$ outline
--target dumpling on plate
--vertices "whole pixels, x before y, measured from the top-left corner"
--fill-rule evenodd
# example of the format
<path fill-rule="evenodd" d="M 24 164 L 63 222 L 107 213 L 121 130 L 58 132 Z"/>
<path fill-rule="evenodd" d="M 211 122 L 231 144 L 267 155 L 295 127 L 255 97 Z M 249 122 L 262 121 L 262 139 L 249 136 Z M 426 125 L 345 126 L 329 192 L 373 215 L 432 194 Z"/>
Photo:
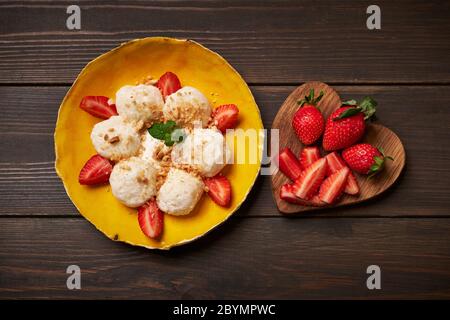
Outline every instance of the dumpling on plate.
<path fill-rule="evenodd" d="M 231 160 L 231 151 L 222 133 L 216 129 L 206 129 L 196 128 L 186 137 L 184 141 L 175 145 L 171 153 L 172 161 L 177 164 L 191 165 L 197 169 L 202 176 L 208 177 L 212 177 L 219 173 Z"/>
<path fill-rule="evenodd" d="M 158 192 L 157 199 L 157 206 L 164 212 L 174 215 L 185 215 L 190 213 L 194 208 L 202 196 L 204 185 L 201 179 L 192 174 L 180 169 L 171 168 L 164 183 L 162 185 Z"/>
<path fill-rule="evenodd" d="M 167 97 L 166 101 L 163 108 L 163 113 L 166 120 L 172 120 L 176 122 L 179 127 L 193 127 L 197 122 L 200 127 L 207 127 L 211 114 L 211 107 L 207 98 L 197 89 L 189 86 L 185 86 Z"/>
<path fill-rule="evenodd" d="M 113 169 L 109 180 L 111 187 L 112 194 L 121 202 L 128 207 L 138 207 L 144 204 L 152 197 L 156 195 L 156 182 L 157 170 L 147 162 L 137 157 L 132 157 L 126 160 L 123 160 L 116 164 Z"/>
<path fill-rule="evenodd" d="M 115 102 L 118 114 L 122 116 L 125 119 L 137 122 L 141 121 L 145 123 L 150 123 L 159 120 L 162 115 L 162 111 L 164 103 L 160 90 L 154 86 L 141 84 L 136 86 L 126 85 L 119 89 L 116 94 L 116 98 Z"/>
<path fill-rule="evenodd" d="M 112 116 L 112 117 L 96 124 L 93 128 L 90 136 L 93 145 L 98 154 L 113 161 L 117 161 L 134 155 L 138 152 L 140 145 L 140 136 L 133 124 L 124 121 L 124 119 L 120 116 Z"/>

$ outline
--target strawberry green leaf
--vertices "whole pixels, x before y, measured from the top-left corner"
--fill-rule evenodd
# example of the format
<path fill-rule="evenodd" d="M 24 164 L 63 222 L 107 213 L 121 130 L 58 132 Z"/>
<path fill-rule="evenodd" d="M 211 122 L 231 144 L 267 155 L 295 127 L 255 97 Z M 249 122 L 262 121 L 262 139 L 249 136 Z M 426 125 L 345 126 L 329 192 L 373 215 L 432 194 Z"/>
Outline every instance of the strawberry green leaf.
<path fill-rule="evenodd" d="M 382 155 L 383 155 L 384 159 L 384 160 L 388 159 L 392 161 L 394 161 L 394 158 L 390 156 L 385 156 L 385 152 L 383 148 L 381 147 L 379 147 L 377 148 Z"/>
<path fill-rule="evenodd" d="M 357 101 L 355 100 L 350 100 L 342 102 L 342 106 L 357 106 Z"/>
<path fill-rule="evenodd" d="M 361 110 L 365 115 L 364 119 L 366 120 L 370 118 L 375 114 L 376 110 L 377 103 L 373 98 L 369 97 L 365 97 L 360 103 L 359 106 L 361 109 Z"/>
<path fill-rule="evenodd" d="M 354 107 L 346 110 L 337 117 L 336 117 L 333 119 L 334 121 L 342 119 L 353 116 L 361 112 L 360 108 L 358 107 Z"/>
<path fill-rule="evenodd" d="M 374 158 L 375 163 L 380 167 L 382 167 L 384 162 L 384 158 L 376 156 Z"/>
<path fill-rule="evenodd" d="M 315 99 L 314 96 L 314 89 L 310 89 L 309 94 L 302 99 L 297 101 L 297 104 L 301 107 L 306 103 L 316 106 L 316 105 L 322 98 L 324 94 L 323 90 L 322 92 L 321 90 L 320 93 Z"/>
<path fill-rule="evenodd" d="M 314 89 L 310 89 L 308 100 L 309 101 L 311 102 L 314 98 Z"/>
<path fill-rule="evenodd" d="M 321 90 L 318 96 L 314 99 L 314 103 L 315 105 L 321 100 L 324 95 L 324 92 Z"/>

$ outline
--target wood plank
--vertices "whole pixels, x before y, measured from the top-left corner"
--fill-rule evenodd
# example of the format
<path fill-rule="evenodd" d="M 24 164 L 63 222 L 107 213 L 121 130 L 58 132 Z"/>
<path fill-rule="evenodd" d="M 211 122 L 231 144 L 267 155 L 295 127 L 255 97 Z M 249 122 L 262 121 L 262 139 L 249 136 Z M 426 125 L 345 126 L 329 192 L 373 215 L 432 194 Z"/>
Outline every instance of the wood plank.
<path fill-rule="evenodd" d="M 74 2 L 61 1 L 56 4 L 49 1 L 12 1 L 0 2 L 0 19 L 2 26 L 0 33 L 0 83 L 71 83 L 84 65 L 95 57 L 128 40 L 150 36 L 167 36 L 193 39 L 218 52 L 240 71 L 246 80 L 252 83 L 296 83 L 317 79 L 329 83 L 450 83 L 450 65 L 448 57 L 450 50 L 450 3 L 446 1 L 432 1 L 409 0 L 400 3 L 384 0 L 376 2 L 381 8 L 382 25 L 381 30 L 370 31 L 366 27 L 368 3 L 355 0 L 349 1 L 252 1 L 78 1 L 82 11 L 82 28 L 79 32 L 66 30 L 66 7 Z"/>
<path fill-rule="evenodd" d="M 337 86 L 337 90 L 343 99 L 355 97 L 359 99 L 365 95 L 371 95 L 379 101 L 378 117 L 382 123 L 396 132 L 404 143 L 408 157 L 405 172 L 395 186 L 379 199 L 375 199 L 366 204 L 326 211 L 319 214 L 328 216 L 419 216 L 450 215 L 449 181 L 450 175 L 448 168 L 450 146 L 447 142 L 450 118 L 450 93 L 446 86 Z M 54 152 L 53 147 L 53 130 L 59 104 L 68 88 L 64 87 L 0 87 L 0 95 L 3 100 L 3 113 L 0 121 L 0 215 L 79 215 L 67 196 L 53 169 Z M 249 198 L 238 212 L 238 216 L 278 216 L 278 212 L 272 199 L 269 176 L 259 178 Z M 260 107 L 265 128 L 269 127 L 280 105 L 294 87 L 252 86 L 252 90 Z"/>
<path fill-rule="evenodd" d="M 169 252 L 154 252 L 109 241 L 83 219 L 2 218 L 0 238 L 0 298 L 85 298 L 120 299 L 129 298 L 207 299 L 278 298 L 289 299 L 312 298 L 450 298 L 450 243 L 447 239 L 450 231 L 450 219 L 301 219 L 232 219 L 207 236 L 189 245 L 173 249 Z M 67 290 L 65 269 L 73 263 L 81 267 L 81 290 Z M 381 290 L 367 290 L 366 285 L 366 267 L 374 264 L 381 267 Z"/>

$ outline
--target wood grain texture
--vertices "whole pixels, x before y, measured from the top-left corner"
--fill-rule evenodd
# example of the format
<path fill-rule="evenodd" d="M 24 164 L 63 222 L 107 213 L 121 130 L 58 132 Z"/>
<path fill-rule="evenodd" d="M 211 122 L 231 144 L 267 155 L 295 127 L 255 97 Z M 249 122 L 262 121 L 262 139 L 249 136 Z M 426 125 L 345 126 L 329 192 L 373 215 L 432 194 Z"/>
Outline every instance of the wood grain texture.
<path fill-rule="evenodd" d="M 450 50 L 450 3 L 446 1 L 405 0 L 400 3 L 386 0 L 376 1 L 382 12 L 382 29 L 373 31 L 368 30 L 366 24 L 368 3 L 356 0 L 344 1 L 293 0 L 289 1 L 124 1 L 77 1 L 82 11 L 82 29 L 78 31 L 66 30 L 66 8 L 74 1 L 21 1 L 9 0 L 0 2 L 0 20 L 2 24 L 0 35 L 0 83 L 71 83 L 84 65 L 97 56 L 131 39 L 160 35 L 193 39 L 220 53 L 251 83 L 300 83 L 313 79 L 334 83 L 450 83 L 450 65 L 448 57 Z"/>
<path fill-rule="evenodd" d="M 348 195 L 344 194 L 338 202 L 332 206 L 326 206 L 331 208 L 364 202 L 381 194 L 393 185 L 400 175 L 405 165 L 405 150 L 399 137 L 392 131 L 381 124 L 368 124 L 363 141 L 371 144 L 377 147 L 382 147 L 386 154 L 391 156 L 395 161 L 387 161 L 383 171 L 371 179 L 355 173 L 360 189 L 359 195 Z M 288 147 L 295 155 L 299 155 L 304 147 L 290 124 L 295 113 L 299 108 L 298 101 L 309 95 L 311 89 L 315 91 L 316 95 L 323 91 L 323 97 L 320 101 L 317 106 L 321 111 L 325 119 L 328 119 L 332 113 L 340 107 L 342 103 L 340 96 L 333 88 L 324 83 L 315 81 L 316 82 L 308 82 L 295 89 L 287 98 L 280 108 L 276 116 L 272 125 L 272 129 L 279 130 L 279 150 Z M 287 202 L 280 198 L 280 190 L 283 185 L 291 182 L 278 168 L 272 176 L 272 190 L 275 201 L 280 212 L 285 213 L 301 213 L 323 209 L 326 207 L 318 207 L 298 205 Z M 322 156 L 326 155 L 324 150 L 320 147 Z"/>
<path fill-rule="evenodd" d="M 84 219 L 2 218 L 0 222 L 0 298 L 46 298 L 159 299 L 206 299 L 329 298 L 341 299 L 350 298 L 450 298 L 450 244 L 447 237 L 450 232 L 450 220 L 446 219 L 246 219 L 231 219 L 217 230 L 194 243 L 165 252 L 154 252 L 113 242 L 103 236 Z M 373 264 L 379 265 L 382 271 L 382 290 L 366 290 L 366 268 Z M 66 290 L 66 269 L 71 263 L 81 267 L 81 290 Z"/>
<path fill-rule="evenodd" d="M 408 155 L 408 163 L 404 174 L 400 178 L 400 182 L 385 194 L 369 203 L 350 207 L 322 211 L 319 216 L 449 216 L 450 200 L 448 196 L 450 192 L 448 163 L 450 159 L 450 146 L 447 141 L 450 119 L 450 92 L 446 86 L 336 86 L 343 99 L 355 98 L 359 99 L 366 95 L 374 96 L 379 103 L 377 114 L 380 122 L 393 129 L 401 137 Z M 40 216 L 44 215 L 77 216 L 78 213 L 66 195 L 61 183 L 54 172 L 53 130 L 59 104 L 68 88 L 64 87 L 0 87 L 0 93 L 3 103 L 0 121 L 0 215 L 23 216 Z M 249 198 L 237 214 L 238 217 L 257 216 L 279 216 L 278 212 L 271 195 L 270 177 L 264 176 L 258 179 Z M 261 110 L 264 127 L 270 127 L 279 107 L 295 87 L 252 86 L 251 89 Z"/>

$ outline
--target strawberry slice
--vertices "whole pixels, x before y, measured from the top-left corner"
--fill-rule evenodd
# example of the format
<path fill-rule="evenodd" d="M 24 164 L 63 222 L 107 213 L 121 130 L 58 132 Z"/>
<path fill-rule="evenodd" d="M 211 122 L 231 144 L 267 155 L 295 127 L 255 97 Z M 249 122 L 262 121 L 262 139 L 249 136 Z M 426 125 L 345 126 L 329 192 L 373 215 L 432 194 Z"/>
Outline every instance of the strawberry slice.
<path fill-rule="evenodd" d="M 111 116 L 118 115 L 115 104 L 109 104 L 108 102 L 109 98 L 104 96 L 85 96 L 81 101 L 80 108 L 92 115 L 99 118 L 106 119 L 110 118 Z"/>
<path fill-rule="evenodd" d="M 310 201 L 307 201 L 299 198 L 294 194 L 293 189 L 293 185 L 287 183 L 282 186 L 280 190 L 280 198 L 290 203 L 306 206 L 322 206 L 326 204 L 320 200 L 317 194 L 313 197 L 312 197 Z"/>
<path fill-rule="evenodd" d="M 310 166 L 310 165 L 316 161 L 321 158 L 320 152 L 318 146 L 313 146 L 315 147 L 305 147 L 302 151 L 299 157 L 302 168 L 305 169 Z"/>
<path fill-rule="evenodd" d="M 318 194 L 316 194 L 316 195 L 312 197 L 309 201 L 309 204 L 312 206 L 319 207 L 327 205 L 327 204 L 320 199 Z"/>
<path fill-rule="evenodd" d="M 348 167 L 344 167 L 337 171 L 327 178 L 323 183 L 320 188 L 319 195 L 320 200 L 328 204 L 334 203 L 342 194 L 344 190 L 350 170 Z"/>
<path fill-rule="evenodd" d="M 219 174 L 211 178 L 205 178 L 204 181 L 205 184 L 208 189 L 208 194 L 214 202 L 221 206 L 226 207 L 230 205 L 231 199 L 231 185 L 229 181 L 225 176 Z"/>
<path fill-rule="evenodd" d="M 307 202 L 301 199 L 296 196 L 295 195 L 293 191 L 293 186 L 294 185 L 287 183 L 283 185 L 280 190 L 280 198 L 290 203 L 302 205 L 307 205 Z"/>
<path fill-rule="evenodd" d="M 238 120 L 239 110 L 235 104 L 227 104 L 219 106 L 214 110 L 212 114 L 213 122 L 216 126 L 222 133 L 226 133 L 226 130 L 234 128 L 236 125 Z"/>
<path fill-rule="evenodd" d="M 302 171 L 300 163 L 290 149 L 286 147 L 282 150 L 281 151 L 278 156 L 278 165 L 280 170 L 288 177 L 293 181 L 295 181 L 300 175 Z"/>
<path fill-rule="evenodd" d="M 337 171 L 345 167 L 347 167 L 344 161 L 336 152 L 331 152 L 333 153 L 329 153 L 326 157 L 328 165 L 327 176 L 331 175 Z M 355 195 L 359 193 L 360 189 L 357 181 L 355 177 L 351 171 L 350 171 L 348 176 L 346 185 L 344 191 L 346 193 L 351 195 Z"/>
<path fill-rule="evenodd" d="M 88 160 L 81 170 L 79 176 L 79 183 L 83 185 L 93 185 L 108 182 L 109 178 L 113 168 L 109 160 L 99 155 L 94 155 Z"/>
<path fill-rule="evenodd" d="M 302 173 L 294 183 L 294 194 L 298 197 L 302 199 L 307 200 L 311 199 L 317 192 L 319 188 L 325 177 L 327 170 L 327 162 L 325 158 L 321 158 L 315 162 L 307 168 Z"/>
<path fill-rule="evenodd" d="M 141 229 L 144 234 L 150 238 L 154 239 L 159 238 L 163 230 L 164 224 L 164 216 L 163 212 L 159 209 L 155 200 L 149 200 L 147 203 L 138 208 L 138 221 Z"/>
<path fill-rule="evenodd" d="M 171 72 L 167 72 L 161 76 L 156 84 L 156 87 L 158 87 L 162 94 L 165 100 L 167 96 L 168 96 L 177 91 L 181 88 L 181 83 L 177 75 Z"/>

